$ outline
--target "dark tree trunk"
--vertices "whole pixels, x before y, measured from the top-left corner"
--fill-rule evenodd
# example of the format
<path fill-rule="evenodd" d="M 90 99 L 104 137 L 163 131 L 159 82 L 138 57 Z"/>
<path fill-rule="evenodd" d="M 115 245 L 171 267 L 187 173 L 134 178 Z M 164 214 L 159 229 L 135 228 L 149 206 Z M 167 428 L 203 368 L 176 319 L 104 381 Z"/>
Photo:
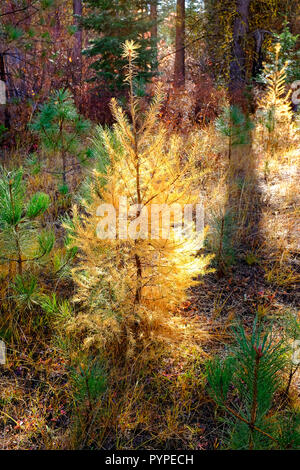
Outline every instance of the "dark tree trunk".
<path fill-rule="evenodd" d="M 151 30 L 151 37 L 155 39 L 157 39 L 158 33 L 158 28 L 157 24 L 158 16 L 158 9 L 157 11 L 158 0 L 151 0 L 150 9 L 150 17 L 152 22 L 153 22 Z"/>
<path fill-rule="evenodd" d="M 253 63 L 252 71 L 252 75 L 254 79 L 256 77 L 262 72 L 263 68 L 263 52 L 262 48 L 264 40 L 265 34 L 269 32 L 268 31 L 262 30 L 256 30 L 253 34 L 255 42 L 255 55 Z"/>
<path fill-rule="evenodd" d="M 75 21 L 77 28 L 77 30 L 75 34 L 75 41 L 73 53 L 74 53 L 73 58 L 74 61 L 76 66 L 76 76 L 77 80 L 75 80 L 79 82 L 81 81 L 82 71 L 82 57 L 81 53 L 82 49 L 82 31 L 79 24 L 79 18 L 75 17 Z M 82 0 L 73 0 L 73 12 L 74 16 L 76 15 L 79 17 L 83 16 L 82 15 Z"/>
<path fill-rule="evenodd" d="M 245 47 L 246 39 L 249 29 L 249 8 L 251 0 L 237 0 L 236 8 L 237 12 L 237 15 L 234 22 L 233 31 L 233 37 L 232 56 L 230 66 L 230 78 L 229 89 L 231 100 L 234 103 L 242 97 L 246 81 L 246 54 Z"/>
<path fill-rule="evenodd" d="M 176 51 L 175 57 L 174 80 L 174 86 L 179 87 L 184 86 L 185 82 L 185 0 L 177 0 L 176 19 L 176 45 L 175 43 Z"/>
<path fill-rule="evenodd" d="M 157 11 L 158 0 L 151 0 L 150 7 L 150 18 L 152 23 L 151 32 L 151 37 L 155 42 L 156 43 L 152 46 L 155 48 L 155 54 L 154 61 L 155 63 L 153 67 L 155 70 L 157 66 L 157 50 L 158 30 L 158 9 Z"/>

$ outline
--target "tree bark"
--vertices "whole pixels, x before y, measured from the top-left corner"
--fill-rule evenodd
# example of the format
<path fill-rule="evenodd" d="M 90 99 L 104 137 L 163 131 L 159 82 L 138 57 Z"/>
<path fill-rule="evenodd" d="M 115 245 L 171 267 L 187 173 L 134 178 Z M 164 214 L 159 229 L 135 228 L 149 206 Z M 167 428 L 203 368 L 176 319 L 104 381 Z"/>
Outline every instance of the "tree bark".
<path fill-rule="evenodd" d="M 265 34 L 270 33 L 269 31 L 261 30 L 257 30 L 253 32 L 253 34 L 255 42 L 255 56 L 253 61 L 252 74 L 253 78 L 255 78 L 262 72 L 263 68 L 263 50 L 262 48 L 265 36 Z"/>
<path fill-rule="evenodd" d="M 82 73 L 82 57 L 81 53 L 82 49 L 82 41 L 83 43 L 82 35 L 82 31 L 79 24 L 79 18 L 75 18 L 75 23 L 77 27 L 77 30 L 75 34 L 75 42 L 73 52 L 73 59 L 76 65 L 77 70 L 76 71 L 76 76 L 77 80 L 75 80 L 79 82 L 81 81 Z M 82 16 L 82 0 L 73 0 L 73 15 Z"/>
<path fill-rule="evenodd" d="M 235 18 L 233 29 L 233 37 L 232 56 L 230 66 L 230 78 L 229 89 L 231 100 L 233 103 L 241 99 L 245 87 L 246 79 L 246 51 L 245 49 L 246 37 L 249 31 L 249 8 L 251 0 L 237 0 L 236 8 L 237 14 Z"/>
<path fill-rule="evenodd" d="M 158 0 L 151 0 L 150 7 L 150 19 L 152 23 L 151 30 L 151 39 L 153 40 L 153 44 L 152 46 L 154 49 L 154 59 L 152 67 L 153 71 L 157 69 L 158 54 L 157 51 L 158 30 L 158 10 L 157 8 L 158 4 Z"/>
<path fill-rule="evenodd" d="M 175 57 L 174 80 L 174 86 L 177 88 L 184 86 L 185 82 L 185 0 L 177 0 L 176 19 L 176 45 L 175 43 L 176 50 Z"/>
<path fill-rule="evenodd" d="M 157 8 L 158 4 L 158 0 L 151 0 L 150 9 L 150 16 L 151 20 L 153 23 L 151 29 L 151 36 L 153 39 L 157 39 L 158 33 L 158 27 L 157 23 L 158 17 L 158 10 Z"/>

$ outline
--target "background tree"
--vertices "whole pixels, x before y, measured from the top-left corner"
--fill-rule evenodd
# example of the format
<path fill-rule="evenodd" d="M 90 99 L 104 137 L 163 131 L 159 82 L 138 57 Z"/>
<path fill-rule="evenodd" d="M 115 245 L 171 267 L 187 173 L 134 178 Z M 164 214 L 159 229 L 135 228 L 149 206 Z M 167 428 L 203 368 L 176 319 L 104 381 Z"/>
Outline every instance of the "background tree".
<path fill-rule="evenodd" d="M 284 25 L 282 19 L 285 15 L 288 22 L 294 24 L 294 20 L 297 15 L 298 6 L 296 1 L 287 2 L 283 0 L 266 0 L 262 1 L 256 0 L 205 0 L 205 42 L 210 61 L 214 63 L 212 75 L 217 82 L 227 84 L 231 93 L 232 104 L 237 104 L 240 100 L 246 85 L 250 84 L 252 79 L 262 68 L 262 64 L 272 43 L 272 34 L 282 32 Z"/>
<path fill-rule="evenodd" d="M 152 38 L 154 42 L 155 52 L 155 58 L 157 63 L 157 51 L 158 31 L 158 0 L 151 0 L 150 5 L 150 16 L 152 24 L 151 29 L 151 40 Z"/>
<path fill-rule="evenodd" d="M 73 60 L 77 68 L 77 78 L 79 82 L 81 81 L 82 69 L 82 57 L 83 39 L 83 35 L 82 30 L 80 26 L 80 19 L 82 15 L 83 8 L 82 7 L 82 0 L 73 0 L 73 12 L 75 20 L 76 26 L 75 39 L 73 53 Z"/>
<path fill-rule="evenodd" d="M 176 50 L 175 55 L 174 80 L 175 87 L 179 87 L 184 85 L 185 81 L 185 0 L 177 0 L 176 15 L 176 37 L 175 46 Z"/>
<path fill-rule="evenodd" d="M 126 1 L 120 2 L 116 0 L 85 0 L 84 2 L 89 12 L 82 17 L 81 24 L 84 28 L 91 32 L 89 44 L 83 53 L 87 56 L 95 59 L 92 63 L 91 67 L 95 73 L 95 77 L 104 87 L 116 91 L 124 88 L 124 67 L 126 63 L 122 55 L 122 44 L 127 40 L 138 40 L 140 45 L 140 53 L 136 65 L 137 74 L 136 81 L 144 83 L 153 76 L 153 65 L 155 61 L 156 52 L 156 48 L 151 40 L 151 36 L 149 33 L 151 29 L 151 22 L 147 7 L 147 2 L 142 0 Z"/>
<path fill-rule="evenodd" d="M 244 90 L 246 82 L 246 48 L 245 48 L 247 36 L 249 29 L 249 7 L 251 0 L 237 0 L 236 9 L 236 13 L 233 26 L 232 49 L 232 56 L 230 62 L 230 78 L 229 89 L 231 102 L 236 102 L 240 97 Z"/>

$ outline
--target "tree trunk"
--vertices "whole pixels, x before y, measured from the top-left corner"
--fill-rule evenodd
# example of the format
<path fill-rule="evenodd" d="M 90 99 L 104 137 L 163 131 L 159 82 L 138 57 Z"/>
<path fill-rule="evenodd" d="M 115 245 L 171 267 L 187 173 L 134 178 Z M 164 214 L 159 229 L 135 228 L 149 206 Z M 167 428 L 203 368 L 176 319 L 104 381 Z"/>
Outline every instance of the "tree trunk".
<path fill-rule="evenodd" d="M 75 42 L 73 52 L 73 59 L 76 66 L 76 82 L 80 83 L 82 75 L 82 57 L 81 53 L 82 49 L 82 31 L 79 25 L 79 19 L 75 17 L 75 23 L 77 27 L 77 30 L 75 34 Z M 81 17 L 82 15 L 82 0 L 73 0 L 73 15 L 77 15 Z"/>
<path fill-rule="evenodd" d="M 255 42 L 255 53 L 252 70 L 252 76 L 254 79 L 262 72 L 263 68 L 263 44 L 265 36 L 265 34 L 270 32 L 263 30 L 255 30 L 253 34 Z"/>
<path fill-rule="evenodd" d="M 245 47 L 246 37 L 249 30 L 249 8 L 251 0 L 237 0 L 236 11 L 237 9 L 237 15 L 234 22 L 233 31 L 233 37 L 232 56 L 230 66 L 230 78 L 229 89 L 231 100 L 234 103 L 238 102 L 242 97 L 245 86 L 246 78 L 246 54 Z"/>
<path fill-rule="evenodd" d="M 156 69 L 157 67 L 157 49 L 158 29 L 158 13 L 157 8 L 158 0 L 151 0 L 150 9 L 150 18 L 152 23 L 151 32 L 151 38 L 156 42 L 152 45 L 155 51 L 154 64 L 153 68 Z"/>
<path fill-rule="evenodd" d="M 158 28 L 157 24 L 158 16 L 158 12 L 157 8 L 158 0 L 151 0 L 150 9 L 150 16 L 151 20 L 153 23 L 151 29 L 151 37 L 155 39 L 157 39 L 158 33 Z"/>
<path fill-rule="evenodd" d="M 174 80 L 174 85 L 176 88 L 184 86 L 185 82 L 185 0 L 177 0 L 176 21 L 176 53 L 175 57 Z"/>

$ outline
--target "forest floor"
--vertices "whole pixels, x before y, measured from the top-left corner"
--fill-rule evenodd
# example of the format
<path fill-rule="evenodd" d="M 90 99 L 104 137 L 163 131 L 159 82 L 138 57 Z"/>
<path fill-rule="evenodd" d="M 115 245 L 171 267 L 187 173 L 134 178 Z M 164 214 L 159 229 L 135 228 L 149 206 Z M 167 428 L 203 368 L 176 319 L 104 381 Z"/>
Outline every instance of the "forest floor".
<path fill-rule="evenodd" d="M 268 243 L 257 242 L 255 232 L 249 246 L 241 247 L 237 252 L 235 262 L 222 277 L 217 272 L 206 275 L 199 284 L 191 289 L 189 301 L 184 303 L 180 309 L 182 315 L 188 318 L 198 318 L 209 335 L 203 346 L 204 354 L 222 353 L 230 342 L 230 330 L 234 320 L 239 320 L 250 331 L 257 313 L 272 319 L 289 312 L 299 313 L 299 287 L 300 269 L 298 224 L 299 210 L 299 167 L 285 163 L 276 165 L 267 175 L 261 168 L 257 170 L 261 204 L 260 217 L 264 217 L 263 237 Z M 2 449 L 58 449 L 72 446 L 69 429 L 74 421 L 70 408 L 70 393 L 67 360 L 52 341 L 49 346 L 43 337 L 28 338 L 25 332 L 19 331 L 20 341 L 8 349 L 8 362 L 0 374 L 0 401 L 2 418 L 0 426 L 0 440 Z M 130 422 L 130 413 L 122 415 L 123 423 L 118 422 L 118 437 L 114 436 L 108 424 L 101 441 L 101 448 L 136 449 L 140 448 L 157 449 L 217 449 L 222 445 L 225 425 L 216 418 L 214 405 L 203 388 L 201 392 L 201 403 L 199 407 L 194 403 L 199 399 L 199 395 L 190 398 L 189 411 L 178 412 L 176 420 L 180 421 L 168 435 L 155 423 L 143 427 L 143 421 Z M 160 375 L 169 381 L 182 372 L 166 365 L 161 368 Z M 300 391 L 300 374 L 293 381 L 293 394 L 299 401 Z M 84 441 L 80 448 L 89 447 Z M 167 425 L 172 428 L 171 417 Z M 135 407 L 139 409 L 138 398 Z M 69 286 L 60 286 L 64 290 Z"/>

